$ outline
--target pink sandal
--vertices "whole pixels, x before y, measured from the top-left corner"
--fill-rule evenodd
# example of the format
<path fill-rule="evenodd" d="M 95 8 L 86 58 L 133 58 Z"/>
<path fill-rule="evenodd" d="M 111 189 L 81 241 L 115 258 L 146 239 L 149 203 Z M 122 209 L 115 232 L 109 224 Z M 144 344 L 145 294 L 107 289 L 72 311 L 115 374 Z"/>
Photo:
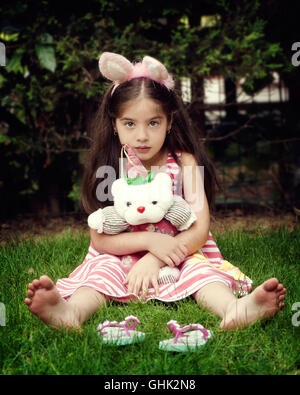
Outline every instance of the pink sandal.
<path fill-rule="evenodd" d="M 99 324 L 97 330 L 98 331 L 103 343 L 108 344 L 121 345 L 125 345 L 134 343 L 142 341 L 145 339 L 145 333 L 133 330 L 139 322 L 138 318 L 132 315 L 127 317 L 126 317 L 124 321 L 120 322 L 107 320 Z M 128 324 L 131 320 L 133 323 L 129 325 Z"/>
<path fill-rule="evenodd" d="M 169 328 L 175 335 L 175 337 L 170 339 L 164 340 L 159 342 L 159 349 L 166 351 L 173 351 L 180 352 L 193 351 L 205 345 L 207 341 L 211 336 L 211 332 L 199 324 L 190 324 L 185 326 L 181 328 L 177 322 L 177 321 L 172 320 L 167 323 Z M 191 329 L 195 329 L 193 331 L 187 332 Z"/>

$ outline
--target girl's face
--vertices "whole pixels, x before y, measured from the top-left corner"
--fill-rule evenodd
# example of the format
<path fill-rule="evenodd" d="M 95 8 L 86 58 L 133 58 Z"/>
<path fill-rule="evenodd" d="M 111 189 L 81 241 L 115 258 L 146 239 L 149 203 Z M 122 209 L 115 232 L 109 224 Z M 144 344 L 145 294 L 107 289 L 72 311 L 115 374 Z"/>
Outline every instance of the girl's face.
<path fill-rule="evenodd" d="M 115 124 L 115 128 L 118 134 L 119 138 L 121 144 L 129 144 L 132 148 L 145 167 L 149 169 L 151 166 L 160 165 L 160 161 L 163 153 L 162 149 L 166 136 L 167 132 L 171 127 L 171 121 L 168 120 L 159 103 L 149 98 L 142 97 L 127 102 L 122 106 L 119 117 L 116 118 Z"/>

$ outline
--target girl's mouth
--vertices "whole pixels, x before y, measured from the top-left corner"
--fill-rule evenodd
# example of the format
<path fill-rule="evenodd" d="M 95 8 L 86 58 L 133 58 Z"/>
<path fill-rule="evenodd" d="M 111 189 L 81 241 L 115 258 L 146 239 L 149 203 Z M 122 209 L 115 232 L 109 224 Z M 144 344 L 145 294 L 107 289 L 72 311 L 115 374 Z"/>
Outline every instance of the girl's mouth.
<path fill-rule="evenodd" d="M 148 152 L 149 151 L 151 147 L 141 146 L 139 147 L 134 148 L 139 152 L 142 153 Z"/>

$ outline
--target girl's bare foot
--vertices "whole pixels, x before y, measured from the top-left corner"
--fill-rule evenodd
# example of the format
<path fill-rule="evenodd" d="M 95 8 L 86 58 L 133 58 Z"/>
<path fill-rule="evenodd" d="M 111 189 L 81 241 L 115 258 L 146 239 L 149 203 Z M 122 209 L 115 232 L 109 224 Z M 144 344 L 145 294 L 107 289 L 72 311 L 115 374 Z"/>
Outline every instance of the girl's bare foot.
<path fill-rule="evenodd" d="M 272 278 L 267 280 L 259 286 L 250 294 L 234 301 L 229 305 L 225 316 L 220 325 L 221 328 L 230 330 L 244 328 L 261 318 L 267 318 L 272 316 L 284 307 L 284 301 L 286 290 L 281 283 L 280 285 L 276 278 Z"/>
<path fill-rule="evenodd" d="M 59 328 L 63 326 L 66 328 L 80 328 L 79 317 L 73 305 L 65 300 L 61 297 L 52 280 L 48 276 L 44 275 L 39 278 L 41 279 L 36 279 L 28 285 L 28 289 L 27 294 L 29 298 L 26 298 L 25 301 L 30 311 L 41 319 L 45 323 L 56 328 Z"/>

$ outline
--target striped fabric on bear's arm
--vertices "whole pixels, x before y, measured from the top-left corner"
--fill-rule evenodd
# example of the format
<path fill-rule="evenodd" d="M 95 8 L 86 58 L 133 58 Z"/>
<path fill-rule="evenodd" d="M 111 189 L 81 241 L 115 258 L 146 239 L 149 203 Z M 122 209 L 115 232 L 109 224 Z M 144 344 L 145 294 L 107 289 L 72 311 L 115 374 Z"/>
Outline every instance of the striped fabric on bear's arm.
<path fill-rule="evenodd" d="M 165 218 L 169 221 L 177 228 L 182 225 L 186 223 L 190 217 L 192 212 L 190 206 L 183 198 L 178 195 L 174 195 L 174 201 L 172 205 L 169 209 L 165 216 Z"/>
<path fill-rule="evenodd" d="M 130 226 L 126 221 L 126 220 L 121 217 L 120 216 L 116 211 L 114 207 L 115 206 L 108 206 L 103 209 L 104 218 L 103 229 L 103 233 L 112 235 L 114 234 L 118 234 L 126 230 Z"/>

